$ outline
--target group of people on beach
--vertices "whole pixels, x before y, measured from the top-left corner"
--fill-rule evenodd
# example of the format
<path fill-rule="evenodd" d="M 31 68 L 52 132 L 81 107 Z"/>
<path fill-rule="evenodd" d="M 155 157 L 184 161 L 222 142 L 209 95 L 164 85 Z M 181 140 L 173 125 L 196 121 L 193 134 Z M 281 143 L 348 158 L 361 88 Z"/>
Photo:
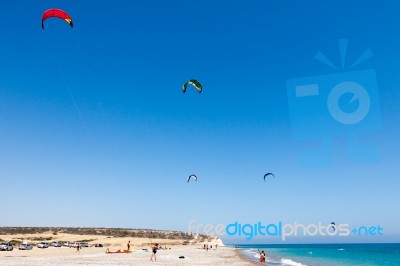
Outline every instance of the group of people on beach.
<path fill-rule="evenodd" d="M 210 247 L 208 244 L 204 244 L 203 246 L 203 250 L 204 248 L 207 252 L 208 250 L 213 248 L 213 246 L 211 243 Z M 217 250 L 218 246 L 218 244 L 215 244 L 215 250 Z"/>
<path fill-rule="evenodd" d="M 153 262 L 153 258 L 155 263 L 156 261 L 156 257 L 157 249 L 158 251 L 159 247 L 161 247 L 158 243 L 155 243 L 151 245 L 152 253 L 150 260 L 151 261 Z M 130 246 L 130 241 L 128 241 L 127 246 L 127 250 L 130 251 L 131 245 Z"/>
<path fill-rule="evenodd" d="M 160 247 L 158 243 L 155 243 L 151 245 L 152 253 L 150 260 L 151 261 L 153 262 L 153 258 L 155 263 L 156 261 L 156 255 L 157 251 L 159 248 Z M 130 251 L 130 241 L 128 241 L 127 246 L 127 250 Z"/>

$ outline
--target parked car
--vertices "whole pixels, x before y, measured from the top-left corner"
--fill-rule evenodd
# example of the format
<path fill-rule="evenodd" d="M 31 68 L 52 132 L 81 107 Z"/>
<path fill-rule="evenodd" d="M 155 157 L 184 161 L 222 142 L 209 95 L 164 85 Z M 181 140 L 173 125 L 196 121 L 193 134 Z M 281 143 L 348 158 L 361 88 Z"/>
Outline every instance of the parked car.
<path fill-rule="evenodd" d="M 103 247 L 103 244 L 99 243 L 94 245 L 96 246 L 94 247 Z"/>
<path fill-rule="evenodd" d="M 55 241 L 51 243 L 51 246 L 54 247 L 61 247 L 63 245 L 62 242 L 58 241 Z"/>
<path fill-rule="evenodd" d="M 13 249 L 13 245 L 12 247 L 11 243 L 1 243 L 0 246 L 0 251 L 12 251 Z"/>
<path fill-rule="evenodd" d="M 80 244 L 80 247 L 91 247 L 91 245 L 90 244 L 85 242 L 78 243 Z"/>
<path fill-rule="evenodd" d="M 70 242 L 66 242 L 62 245 L 65 247 L 69 247 L 70 246 Z"/>
<path fill-rule="evenodd" d="M 48 248 L 49 247 L 49 243 L 47 242 L 41 242 L 37 244 L 37 247 L 40 248 Z"/>
<path fill-rule="evenodd" d="M 30 250 L 34 247 L 30 244 L 28 243 L 24 243 L 19 246 L 19 250 Z"/>

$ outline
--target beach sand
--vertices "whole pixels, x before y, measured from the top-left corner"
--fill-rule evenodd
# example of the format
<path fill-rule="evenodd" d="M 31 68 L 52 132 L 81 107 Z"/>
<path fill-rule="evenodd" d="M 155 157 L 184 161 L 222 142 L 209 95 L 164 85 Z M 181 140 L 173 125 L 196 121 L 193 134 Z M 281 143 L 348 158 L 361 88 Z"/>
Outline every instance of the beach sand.
<path fill-rule="evenodd" d="M 16 249 L 10 252 L 0 252 L 0 265 L 16 265 L 20 266 L 29 265 L 35 266 L 54 265 L 147 265 L 228 265 L 232 266 L 247 265 L 255 265 L 256 263 L 251 262 L 240 256 L 236 249 L 225 247 L 220 247 L 216 250 L 212 250 L 206 251 L 194 246 L 174 246 L 170 249 L 157 251 L 157 262 L 150 262 L 152 251 L 145 251 L 141 249 L 129 254 L 105 254 L 106 248 L 97 248 L 93 247 L 87 248 L 83 248 L 79 254 L 75 249 L 64 247 L 59 248 L 51 247 L 44 249 L 39 249 L 35 247 L 33 250 L 25 251 Z M 180 256 L 185 256 L 185 259 L 179 259 Z"/>
<path fill-rule="evenodd" d="M 238 265 L 254 265 L 255 263 L 250 261 L 239 253 L 235 248 L 224 247 L 220 239 L 214 239 L 210 241 L 186 245 L 182 245 L 184 240 L 180 239 L 157 239 L 126 237 L 116 237 L 104 235 L 83 235 L 60 233 L 55 235 L 50 232 L 37 234 L 22 234 L 0 235 L 0 239 L 5 242 L 13 240 L 26 241 L 32 244 L 36 244 L 40 242 L 39 238 L 49 238 L 48 242 L 56 241 L 83 242 L 88 242 L 93 246 L 88 248 L 82 248 L 78 254 L 75 248 L 63 247 L 52 247 L 41 249 L 34 246 L 32 250 L 18 250 L 18 246 L 14 246 L 14 251 L 0 251 L 0 265 L 16 265 L 20 266 L 29 265 L 37 266 L 52 265 L 116 265 L 120 266 L 127 265 L 228 265 L 233 266 Z M 160 249 L 157 253 L 157 262 L 150 262 L 150 258 L 152 253 L 150 243 L 159 243 L 163 248 L 167 247 L 167 249 Z M 111 251 L 116 251 L 122 249 L 126 249 L 128 241 L 130 241 L 131 249 L 136 251 L 128 254 L 105 254 L 107 248 Z M 213 246 L 214 248 L 207 251 L 202 248 L 205 243 Z M 93 247 L 96 243 L 100 243 L 105 246 L 101 248 Z M 215 244 L 218 244 L 218 250 L 215 249 Z M 184 256 L 184 259 L 179 259 L 180 256 Z"/>

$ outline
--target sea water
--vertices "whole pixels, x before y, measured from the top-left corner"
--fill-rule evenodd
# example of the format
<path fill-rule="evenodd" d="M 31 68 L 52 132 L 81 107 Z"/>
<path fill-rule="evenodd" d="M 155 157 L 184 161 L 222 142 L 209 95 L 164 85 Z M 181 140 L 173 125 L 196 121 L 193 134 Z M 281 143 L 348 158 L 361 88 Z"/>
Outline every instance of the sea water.
<path fill-rule="evenodd" d="M 277 266 L 281 265 L 306 266 L 352 266 L 356 265 L 371 266 L 385 265 L 386 266 L 400 266 L 400 244 L 303 244 L 288 244 L 284 245 L 240 245 L 241 252 L 250 259 L 258 261 L 259 257 L 258 250 L 265 250 L 267 258 L 267 265 L 272 265 Z"/>

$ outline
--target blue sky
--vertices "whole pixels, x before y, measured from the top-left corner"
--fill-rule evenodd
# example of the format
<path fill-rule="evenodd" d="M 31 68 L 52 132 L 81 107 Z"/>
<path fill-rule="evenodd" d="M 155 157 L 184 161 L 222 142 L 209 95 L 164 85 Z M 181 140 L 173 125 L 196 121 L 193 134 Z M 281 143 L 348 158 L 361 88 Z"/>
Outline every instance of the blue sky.
<path fill-rule="evenodd" d="M 1 34 L 0 50 L 0 172 L 2 197 L 12 198 L 12 205 L 0 205 L 2 226 L 93 226 L 147 228 L 187 230 L 187 223 L 194 218 L 198 224 L 254 223 L 259 221 L 312 223 L 333 221 L 357 225 L 382 225 L 385 233 L 382 242 L 399 240 L 398 186 L 399 113 L 400 41 L 397 32 L 399 4 L 395 1 L 334 1 L 229 1 L 107 1 L 83 1 L 3 1 L 0 10 Z M 304 109 L 293 111 L 287 89 L 288 80 L 304 78 L 324 83 L 328 74 L 339 83 L 341 72 L 361 71 L 356 82 L 362 83 L 368 69 L 376 71 L 376 86 L 364 85 L 371 96 L 371 111 L 360 124 L 355 136 L 351 126 L 339 125 L 326 113 L 326 99 L 319 97 Z M 40 26 L 42 11 L 54 7 L 66 10 L 75 21 L 72 29 L 64 21 L 53 19 L 46 20 L 44 31 Z M 314 59 L 319 50 L 336 65 L 341 66 L 338 39 L 348 39 L 345 69 L 335 70 Z M 203 94 L 198 94 L 192 87 L 183 95 L 181 85 L 190 78 L 197 78 L 203 85 Z M 349 66 L 368 48 L 374 56 L 350 70 Z M 313 151 L 321 142 L 332 145 L 306 157 L 302 156 L 308 151 Z M 194 172 L 199 182 L 186 184 L 185 179 Z M 277 178 L 263 182 L 262 177 L 267 172 L 273 172 Z M 297 139 L 298 124 L 306 133 L 306 139 Z M 340 102 L 341 108 L 351 112 L 356 106 Z M 293 112 L 299 112 L 304 120 L 293 121 Z M 365 161 L 358 161 L 366 154 L 375 155 Z M 314 164 L 322 158 L 329 163 L 322 165 Z M 381 123 L 376 123 L 369 117 L 378 117 Z"/>

